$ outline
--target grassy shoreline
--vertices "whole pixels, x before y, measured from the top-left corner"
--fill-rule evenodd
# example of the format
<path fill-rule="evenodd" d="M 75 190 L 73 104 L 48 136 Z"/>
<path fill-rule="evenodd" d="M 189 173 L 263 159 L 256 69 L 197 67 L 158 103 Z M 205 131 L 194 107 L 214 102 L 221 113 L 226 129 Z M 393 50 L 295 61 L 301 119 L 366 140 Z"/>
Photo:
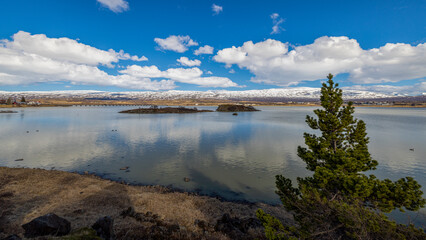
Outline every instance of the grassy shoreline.
<path fill-rule="evenodd" d="M 186 237 L 191 236 L 195 239 L 205 238 L 210 239 L 230 239 L 226 233 L 216 230 L 215 226 L 225 213 L 239 219 L 255 218 L 255 212 L 259 207 L 273 214 L 284 221 L 291 221 L 291 216 L 282 207 L 259 203 L 245 203 L 222 201 L 212 197 L 195 195 L 191 193 L 174 191 L 160 186 L 132 186 L 108 180 L 92 175 L 85 175 L 55 170 L 0 167 L 0 229 L 0 238 L 13 234 L 24 235 L 21 225 L 39 216 L 49 213 L 54 213 L 70 221 L 74 230 L 85 227 L 90 227 L 99 217 L 110 216 L 114 219 L 114 228 L 118 239 L 124 239 L 130 236 L 136 237 L 152 228 L 152 222 L 138 221 L 130 217 L 123 218 L 120 214 L 131 206 L 136 213 L 155 215 L 162 224 L 166 226 L 178 225 L 184 232 Z M 262 228 L 252 228 L 246 234 L 246 239 L 263 238 Z M 195 223 L 203 221 L 207 227 L 202 228 Z"/>

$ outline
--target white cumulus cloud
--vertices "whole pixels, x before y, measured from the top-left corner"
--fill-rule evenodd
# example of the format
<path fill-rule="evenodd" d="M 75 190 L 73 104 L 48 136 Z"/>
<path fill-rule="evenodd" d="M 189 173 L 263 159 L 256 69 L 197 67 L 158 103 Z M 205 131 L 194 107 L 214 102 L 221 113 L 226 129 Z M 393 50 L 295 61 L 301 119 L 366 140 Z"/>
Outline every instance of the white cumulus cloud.
<path fill-rule="evenodd" d="M 144 56 L 140 57 L 131 55 L 121 50 L 118 53 L 111 49 L 107 51 L 98 49 L 78 42 L 75 40 L 63 37 L 64 38 L 49 38 L 43 34 L 36 34 L 32 35 L 28 32 L 20 31 L 12 36 L 13 41 L 3 40 L 3 44 L 8 48 L 27 53 L 30 53 L 61 61 L 65 61 L 80 64 L 96 65 L 100 64 L 110 66 L 120 60 L 125 60 L 144 61 L 148 59 Z"/>
<path fill-rule="evenodd" d="M 180 36 L 172 35 L 165 39 L 157 38 L 153 39 L 158 45 L 159 49 L 164 50 L 169 50 L 177 52 L 182 53 L 188 50 L 188 47 L 192 46 L 196 46 L 199 44 L 193 40 L 188 36 Z"/>
<path fill-rule="evenodd" d="M 237 87 L 238 85 L 227 78 L 223 77 L 218 77 L 214 76 L 208 77 L 202 77 L 203 71 L 196 67 L 192 68 L 171 68 L 164 71 L 159 70 L 157 66 L 143 66 L 134 65 L 128 66 L 126 70 L 121 70 L 120 73 L 140 78 L 163 78 L 178 82 L 198 85 L 204 87 Z"/>
<path fill-rule="evenodd" d="M 133 56 L 121 50 L 117 52 L 112 49 L 105 51 L 68 38 L 50 38 L 43 34 L 32 35 L 21 31 L 12 36 L 12 40 L 0 39 L 0 85 L 25 85 L 37 83 L 58 82 L 64 82 L 68 84 L 98 85 L 147 90 L 167 90 L 176 88 L 175 82 L 191 84 L 206 87 L 234 87 L 239 86 L 228 78 L 215 76 L 203 77 L 203 71 L 196 67 L 190 68 L 171 68 L 164 71 L 159 70 L 157 66 L 140 66 L 136 65 L 126 66 L 117 63 L 121 60 L 146 61 L 146 57 Z M 197 66 L 202 63 L 198 60 L 190 60 L 186 56 L 177 60 L 184 66 Z M 100 69 L 99 65 L 110 66 L 116 65 L 121 69 L 115 76 Z M 187 45 L 195 45 L 188 37 L 185 41 Z"/>
<path fill-rule="evenodd" d="M 212 4 L 212 7 L 213 15 L 217 15 L 221 12 L 223 11 L 223 7 L 215 4 Z"/>
<path fill-rule="evenodd" d="M 362 49 L 356 40 L 345 37 L 330 37 L 326 36 L 316 39 L 313 44 L 298 46 L 289 51 L 289 44 L 270 39 L 255 44 L 251 41 L 245 42 L 242 46 L 227 48 L 219 51 L 214 57 L 214 61 L 225 63 L 228 67 L 235 64 L 242 68 L 247 69 L 256 76 L 252 78 L 252 82 L 259 82 L 281 86 L 287 86 L 301 82 L 322 79 L 329 73 L 337 74 L 344 73 L 349 73 L 349 80 L 355 83 L 374 83 L 395 82 L 405 80 L 426 77 L 426 43 L 414 45 L 399 43 L 388 43 L 384 46 L 367 50 Z"/>
<path fill-rule="evenodd" d="M 153 90 L 171 89 L 175 88 L 174 81 L 168 80 L 151 81 L 149 78 L 143 78 L 127 75 L 111 75 L 99 69 L 96 65 L 110 65 L 122 59 L 127 59 L 142 60 L 143 57 L 138 57 L 132 56 L 121 51 L 117 52 L 113 50 L 105 51 L 83 44 L 71 39 L 65 38 L 49 38 L 42 34 L 34 35 L 24 32 L 19 32 L 13 36 L 13 41 L 5 40 L 0 40 L 0 85 L 24 85 L 40 83 L 64 81 L 74 84 L 85 84 L 109 86 L 113 86 L 125 88 Z"/>
<path fill-rule="evenodd" d="M 196 59 L 194 60 L 190 60 L 186 57 L 182 57 L 178 59 L 177 58 L 177 63 L 178 61 L 181 65 L 186 66 L 192 67 L 195 66 L 199 66 L 201 65 L 201 61 Z"/>
<path fill-rule="evenodd" d="M 206 45 L 202 47 L 201 47 L 198 49 L 194 51 L 194 55 L 209 54 L 213 54 L 213 52 L 214 48 L 212 46 Z"/>
<path fill-rule="evenodd" d="M 116 13 L 127 11 L 129 9 L 129 5 L 127 1 L 123 0 L 97 0 L 101 5 L 107 8 Z"/>

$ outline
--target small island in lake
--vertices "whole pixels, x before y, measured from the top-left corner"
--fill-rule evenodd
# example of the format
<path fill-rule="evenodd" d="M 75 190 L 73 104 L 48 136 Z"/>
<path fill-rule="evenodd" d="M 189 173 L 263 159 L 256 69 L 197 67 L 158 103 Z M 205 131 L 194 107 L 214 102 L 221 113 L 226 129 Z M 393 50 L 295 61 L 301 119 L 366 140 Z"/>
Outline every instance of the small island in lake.
<path fill-rule="evenodd" d="M 219 105 L 216 111 L 223 112 L 236 112 L 253 111 L 260 111 L 252 106 L 248 106 L 236 104 L 222 104 L 224 105 Z"/>
<path fill-rule="evenodd" d="M 188 113 L 207 112 L 214 112 L 211 110 L 198 110 L 197 108 L 173 107 L 168 107 L 160 108 L 156 106 L 152 106 L 149 108 L 141 108 L 129 110 L 127 110 L 119 112 L 120 113 L 126 113 L 145 114 L 153 114 L 172 113 Z"/>

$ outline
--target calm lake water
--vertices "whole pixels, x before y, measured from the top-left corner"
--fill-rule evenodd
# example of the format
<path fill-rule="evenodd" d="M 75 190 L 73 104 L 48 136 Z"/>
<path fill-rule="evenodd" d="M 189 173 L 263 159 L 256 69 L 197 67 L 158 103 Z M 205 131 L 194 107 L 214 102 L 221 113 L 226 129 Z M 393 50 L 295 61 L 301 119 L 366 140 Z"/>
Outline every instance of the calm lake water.
<path fill-rule="evenodd" d="M 277 204 L 279 200 L 275 193 L 274 175 L 282 174 L 294 180 L 296 177 L 309 175 L 304 163 L 296 156 L 297 145 L 304 145 L 303 132 L 311 131 L 304 122 L 306 114 L 313 115 L 314 107 L 260 107 L 261 112 L 245 112 L 235 116 L 230 113 L 167 114 L 149 115 L 118 114 L 129 107 L 75 107 L 59 108 L 37 108 L 15 109 L 18 113 L 0 115 L 0 166 L 42 168 L 95 173 L 109 179 L 120 180 L 136 184 L 169 186 L 189 191 L 196 191 L 202 194 L 218 195 L 226 199 L 235 200 L 260 201 Z M 370 142 L 369 147 L 372 157 L 379 161 L 379 165 L 374 174 L 380 178 L 389 178 L 393 180 L 407 176 L 413 176 L 423 187 L 426 193 L 426 110 L 409 108 L 356 108 L 356 117 L 365 121 Z M 422 220 L 417 219 L 413 221 L 424 221 L 425 210 L 421 210 Z M 119 169 L 127 165 L 130 171 L 126 172 Z M 204 109 L 215 109 L 215 107 L 198 107 Z M 191 178 L 189 182 L 183 181 L 185 177 Z"/>

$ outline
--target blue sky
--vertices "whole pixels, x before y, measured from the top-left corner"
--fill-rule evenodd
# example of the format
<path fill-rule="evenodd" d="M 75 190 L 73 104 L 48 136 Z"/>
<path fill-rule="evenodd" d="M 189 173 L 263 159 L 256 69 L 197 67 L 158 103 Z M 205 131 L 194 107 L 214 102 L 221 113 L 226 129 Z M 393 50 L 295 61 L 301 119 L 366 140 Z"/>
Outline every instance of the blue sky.
<path fill-rule="evenodd" d="M 82 0 L 66 1 L 33 0 L 2 1 L 0 11 L 0 90 L 11 91 L 52 90 L 75 90 L 79 89 L 117 91 L 165 90 L 197 90 L 202 91 L 214 89 L 243 90 L 290 87 L 319 87 L 321 80 L 331 71 L 342 86 L 355 89 L 386 92 L 399 92 L 411 95 L 426 93 L 426 1 L 245 1 L 190 1 Z M 203 47 L 205 54 L 195 54 Z"/>

